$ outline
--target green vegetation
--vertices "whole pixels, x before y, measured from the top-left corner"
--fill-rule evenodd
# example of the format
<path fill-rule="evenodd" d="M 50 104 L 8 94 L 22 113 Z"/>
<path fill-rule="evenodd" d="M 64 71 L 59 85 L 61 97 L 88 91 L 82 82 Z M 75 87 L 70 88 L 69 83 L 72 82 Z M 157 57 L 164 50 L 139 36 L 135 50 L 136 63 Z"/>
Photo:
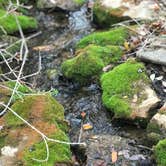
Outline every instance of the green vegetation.
<path fill-rule="evenodd" d="M 121 8 L 117 8 L 113 9 L 114 8 L 108 8 L 101 5 L 100 2 L 96 2 L 93 8 L 94 20 L 94 21 L 97 25 L 98 26 L 103 28 L 107 28 L 111 27 L 111 25 L 125 20 L 130 18 L 127 17 L 124 17 L 123 14 L 125 10 L 126 9 Z"/>
<path fill-rule="evenodd" d="M 78 48 L 83 48 L 90 44 L 94 44 L 102 46 L 109 45 L 119 45 L 117 46 L 123 45 L 126 40 L 128 39 L 129 35 L 129 33 L 127 29 L 122 27 L 119 28 L 113 29 L 112 29 L 108 31 L 100 32 L 95 32 L 85 37 L 78 42 L 77 47 Z"/>
<path fill-rule="evenodd" d="M 18 27 L 16 21 L 15 16 L 14 15 L 10 14 L 7 14 L 6 11 L 0 9 L 0 26 L 1 24 L 0 34 L 1 34 L 5 33 L 3 31 L 4 29 L 7 33 L 8 34 L 12 34 L 18 31 Z M 34 18 L 25 16 L 23 15 L 17 15 L 16 18 L 17 17 L 20 24 L 23 30 L 36 29 L 37 27 L 37 22 Z"/>
<path fill-rule="evenodd" d="M 63 121 L 64 117 L 64 110 L 62 106 L 52 97 L 49 95 L 40 95 L 42 96 L 36 95 L 38 96 L 32 95 L 34 96 L 25 96 L 23 100 L 19 100 L 14 103 L 11 108 L 22 117 L 27 120 L 30 120 L 31 118 L 31 114 L 35 111 L 39 111 L 37 110 L 33 110 L 34 108 L 37 104 L 42 105 L 42 117 L 41 117 L 43 121 L 52 123 Z M 9 113 L 5 115 L 5 120 L 7 125 L 12 127 L 16 127 L 24 124 L 24 122 L 20 120 L 10 112 Z"/>
<path fill-rule="evenodd" d="M 47 162 L 40 163 L 40 166 L 51 166 L 55 165 L 55 164 L 60 162 L 61 163 L 70 163 L 71 161 L 71 156 L 70 147 L 69 145 L 54 143 L 56 142 L 48 142 L 48 145 L 50 150 L 50 154 L 49 158 Z M 42 159 L 40 160 L 45 159 L 46 155 L 46 151 L 44 141 L 40 142 L 39 142 L 33 145 L 31 149 L 32 149 L 31 151 L 28 149 L 25 150 L 23 159 L 25 166 L 39 166 L 39 163 L 31 159 L 33 158 Z M 69 140 L 65 134 L 65 133 L 60 130 L 59 130 L 52 134 L 51 138 L 56 139 L 63 141 L 69 141 Z"/>
<path fill-rule="evenodd" d="M 155 157 L 157 161 L 157 165 L 160 166 L 165 166 L 166 164 L 166 139 L 160 141 L 159 142 L 155 147 L 154 149 Z"/>
<path fill-rule="evenodd" d="M 75 3 L 79 5 L 81 5 L 85 3 L 85 0 L 74 0 Z"/>
<path fill-rule="evenodd" d="M 115 116 L 120 118 L 123 117 L 129 117 L 131 113 L 130 104 L 130 99 L 132 99 L 133 95 L 138 93 L 141 91 L 142 87 L 141 87 L 136 83 L 140 81 L 140 80 L 145 83 L 147 82 L 147 77 L 145 73 L 143 72 L 145 69 L 144 70 L 144 65 L 133 60 L 130 60 L 125 63 L 118 66 L 109 72 L 104 74 L 101 78 L 101 83 L 103 92 L 102 99 L 105 106 L 110 110 L 114 112 Z M 140 69 L 142 72 L 139 72 Z"/>
<path fill-rule="evenodd" d="M 118 46 L 104 46 L 90 45 L 80 50 L 76 53 L 76 57 L 73 58 L 65 61 L 62 65 L 62 71 L 67 78 L 71 78 L 77 81 L 82 82 L 83 82 L 92 77 L 94 77 L 100 75 L 102 72 L 103 67 L 111 63 L 118 62 L 116 61 L 120 60 L 123 53 L 120 47 Z"/>

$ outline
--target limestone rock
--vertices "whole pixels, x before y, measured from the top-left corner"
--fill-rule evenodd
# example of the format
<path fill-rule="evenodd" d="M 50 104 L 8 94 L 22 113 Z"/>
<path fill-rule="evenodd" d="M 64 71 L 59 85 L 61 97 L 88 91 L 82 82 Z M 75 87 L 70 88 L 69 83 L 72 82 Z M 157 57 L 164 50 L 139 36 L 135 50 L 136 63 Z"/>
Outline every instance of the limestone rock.
<path fill-rule="evenodd" d="M 97 24 L 98 25 L 104 27 L 107 25 L 108 27 L 111 25 L 131 18 L 138 19 L 152 20 L 156 14 L 156 12 L 154 9 L 154 8 L 156 9 L 158 7 L 156 3 L 153 1 L 152 0 L 150 1 L 142 0 L 144 1 L 139 1 L 139 3 L 136 3 L 132 0 L 109 0 L 97 0 L 95 4 L 94 5 L 94 20 Z"/>

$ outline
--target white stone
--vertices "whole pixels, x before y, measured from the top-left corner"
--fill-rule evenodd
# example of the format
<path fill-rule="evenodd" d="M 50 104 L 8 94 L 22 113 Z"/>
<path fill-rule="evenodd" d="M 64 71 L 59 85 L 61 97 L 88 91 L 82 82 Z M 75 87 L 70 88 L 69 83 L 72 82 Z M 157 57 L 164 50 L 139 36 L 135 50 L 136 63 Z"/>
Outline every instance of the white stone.
<path fill-rule="evenodd" d="M 14 157 L 16 152 L 18 151 L 18 149 L 13 147 L 7 146 L 3 146 L 5 147 L 1 148 L 1 154 L 5 156 Z"/>

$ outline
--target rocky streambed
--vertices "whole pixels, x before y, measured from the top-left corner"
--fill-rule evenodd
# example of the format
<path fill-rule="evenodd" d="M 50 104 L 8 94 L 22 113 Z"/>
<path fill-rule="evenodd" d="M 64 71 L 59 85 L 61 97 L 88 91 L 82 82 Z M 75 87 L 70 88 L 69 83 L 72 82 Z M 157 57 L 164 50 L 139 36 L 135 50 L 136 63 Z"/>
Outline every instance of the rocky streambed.
<path fill-rule="evenodd" d="M 108 19 L 105 17 L 101 24 L 107 29 L 97 32 L 92 22 L 91 3 L 88 11 L 87 4 L 75 11 L 67 12 L 61 9 L 44 11 L 32 9 L 33 17 L 35 17 L 39 23 L 39 30 L 41 34 L 35 38 L 30 40 L 30 51 L 24 73 L 27 75 L 38 71 L 39 64 L 41 56 L 41 69 L 38 75 L 26 80 L 30 83 L 33 88 L 43 92 L 51 90 L 51 94 L 57 101 L 63 105 L 65 116 L 60 118 L 45 115 L 52 125 L 52 118 L 56 119 L 56 122 L 62 132 L 68 131 L 71 142 L 85 142 L 87 146 L 71 145 L 72 155 L 69 151 L 69 146 L 60 145 L 54 148 L 64 149 L 65 155 L 61 154 L 55 159 L 62 161 L 55 164 L 58 165 L 92 165 L 96 166 L 117 165 L 150 165 L 156 165 L 156 157 L 152 148 L 159 140 L 164 139 L 166 130 L 165 121 L 165 108 L 164 104 L 166 95 L 165 91 L 166 85 L 165 86 L 166 77 L 164 64 L 160 65 L 153 60 L 149 62 L 146 60 L 144 64 L 135 59 L 137 55 L 133 53 L 141 46 L 138 35 L 139 31 L 145 32 L 145 30 L 135 28 L 127 24 L 129 28 L 116 27 L 112 30 L 108 30 L 109 25 L 103 24 Z M 9 130 L 13 123 L 9 121 L 10 116 L 6 118 L 9 125 L 2 136 L 2 139 L 9 138 L 4 146 L 8 145 L 11 139 L 13 134 L 13 147 L 17 146 L 19 150 L 19 154 L 5 157 L 6 153 L 2 153 L 0 160 L 3 165 L 17 165 L 22 164 L 21 159 L 22 151 L 26 138 L 23 137 L 22 130 Z M 66 141 L 68 139 L 63 134 L 58 136 L 53 132 L 57 126 L 48 127 L 47 124 L 41 123 L 43 108 L 47 107 L 52 108 L 44 102 L 52 99 L 39 101 L 35 99 L 37 104 L 30 106 L 31 110 L 30 117 L 25 116 L 32 124 L 36 125 L 35 118 L 38 119 L 39 124 L 38 128 L 50 135 L 54 134 L 54 138 L 58 138 Z M 35 134 L 29 140 L 33 142 L 28 144 L 31 148 L 26 153 L 31 156 L 38 157 L 44 152 L 38 152 L 37 148 L 41 148 L 42 143 L 32 146 L 35 138 L 38 139 Z M 99 21 L 98 12 L 103 12 L 102 8 L 94 14 L 94 18 L 97 28 L 101 26 Z M 32 165 L 41 163 L 31 162 L 28 157 L 23 160 Z M 55 162 L 51 154 L 51 161 L 42 164 L 46 165 L 50 165 Z M 25 133 L 32 134 L 26 127 Z M 165 32 L 163 28 L 159 26 L 159 31 Z M 10 133 L 10 137 L 4 137 L 6 133 Z M 127 19 L 122 15 L 120 21 Z M 52 143 L 50 153 L 54 152 Z M 133 46 L 128 45 L 134 43 L 133 40 L 137 43 Z M 18 140 L 19 136 L 24 138 L 23 140 Z M 39 111 L 39 114 L 34 112 L 35 109 Z M 66 130 L 67 122 L 70 127 Z M 146 36 L 140 40 L 145 41 Z M 160 165 L 159 157 L 158 156 L 157 161 Z M 154 36 L 159 36 L 158 31 Z M 163 158 L 161 165 L 165 162 Z M 104 4 L 109 3 L 104 0 Z M 142 57 L 140 53 L 137 57 Z M 2 119 L 1 126 L 4 125 Z M 19 146 L 15 143 L 19 141 Z M 19 161 L 14 160 L 18 157 Z M 60 8 L 64 9 L 60 4 Z M 45 106 L 41 107 L 42 103 Z"/>

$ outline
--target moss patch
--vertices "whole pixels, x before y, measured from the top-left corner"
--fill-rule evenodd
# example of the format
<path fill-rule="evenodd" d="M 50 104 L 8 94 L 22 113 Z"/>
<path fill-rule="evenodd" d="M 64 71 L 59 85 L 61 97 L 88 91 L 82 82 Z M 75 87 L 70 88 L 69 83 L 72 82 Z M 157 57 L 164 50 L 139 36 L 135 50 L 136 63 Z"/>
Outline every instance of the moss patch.
<path fill-rule="evenodd" d="M 123 45 L 126 40 L 128 39 L 129 35 L 129 31 L 125 28 L 119 27 L 121 28 L 110 29 L 112 30 L 101 32 L 95 32 L 85 37 L 79 41 L 76 47 L 79 48 L 83 48 L 90 44 L 94 44 L 102 46 L 109 45 Z"/>
<path fill-rule="evenodd" d="M 85 2 L 85 0 L 73 0 L 75 3 L 79 5 L 83 5 Z"/>
<path fill-rule="evenodd" d="M 133 95 L 139 93 L 142 87 L 138 87 L 136 83 L 137 82 L 141 80 L 141 81 L 146 83 L 148 79 L 146 75 L 143 71 L 146 69 L 144 69 L 144 65 L 133 60 L 131 60 L 127 61 L 127 62 L 116 67 L 111 71 L 105 74 L 101 77 L 101 81 L 103 93 L 102 98 L 104 104 L 109 110 L 113 111 L 116 117 L 129 117 L 132 112 L 131 108 L 130 107 L 130 100 L 132 99 Z M 139 72 L 140 69 L 142 72 Z"/>
<path fill-rule="evenodd" d="M 160 166 L 165 166 L 166 164 L 166 139 L 159 141 L 159 143 L 155 146 L 154 150 L 155 158 L 156 156 L 157 165 Z"/>
<path fill-rule="evenodd" d="M 48 142 L 48 144 L 50 151 L 49 150 L 50 154 L 49 159 L 47 162 L 40 163 L 40 166 L 46 166 L 44 165 L 51 166 L 52 166 L 56 164 L 56 163 L 63 162 L 71 162 L 71 153 L 69 149 L 70 149 L 69 145 L 60 144 L 53 142 Z M 25 150 L 23 159 L 25 166 L 39 166 L 39 163 L 31 159 L 33 158 L 42 159 L 40 160 L 45 159 L 46 155 L 46 151 L 44 142 L 43 141 L 35 144 L 30 148 L 33 150 L 27 149 Z M 51 138 L 56 139 L 63 141 L 69 141 L 67 137 L 64 132 L 60 131 L 57 131 L 53 134 L 52 134 Z"/>
<path fill-rule="evenodd" d="M 120 60 L 121 56 L 122 56 L 123 52 L 119 46 L 104 46 L 90 45 L 84 48 L 85 49 L 80 50 L 76 53 L 76 57 L 73 58 L 69 60 L 66 60 L 62 65 L 62 71 L 67 78 L 71 78 L 77 81 L 82 82 L 83 82 L 90 78 L 100 75 L 102 72 L 103 67 L 109 64 L 109 63 L 113 63 L 119 60 Z"/>
<path fill-rule="evenodd" d="M 7 14 L 6 11 L 0 9 L 0 26 L 1 24 L 0 34 L 3 34 L 4 33 L 2 29 L 3 28 L 7 33 L 8 34 L 12 34 L 18 31 L 18 28 L 15 18 L 15 16 L 11 14 Z M 37 22 L 34 18 L 22 15 L 17 15 L 16 17 L 17 17 L 21 26 L 23 30 L 36 29 L 37 27 Z"/>
<path fill-rule="evenodd" d="M 126 20 L 130 18 L 128 17 L 124 17 L 123 14 L 124 13 L 126 9 L 121 7 L 122 8 L 118 8 L 112 9 L 114 8 L 109 8 L 102 6 L 103 5 L 99 2 L 96 2 L 94 5 L 93 9 L 94 19 L 94 23 L 98 26 L 102 28 L 108 28 L 112 26 L 110 25 Z"/>
<path fill-rule="evenodd" d="M 53 98 L 49 95 L 43 95 L 39 96 L 28 96 L 23 99 L 24 100 L 19 100 L 14 103 L 11 108 L 22 117 L 27 120 L 30 121 L 31 121 L 36 118 L 36 121 L 39 117 L 40 119 L 41 120 L 46 121 L 52 123 L 53 123 L 56 121 L 62 121 L 64 118 L 64 110 L 62 106 Z M 25 123 L 20 120 L 10 112 L 9 113 L 5 115 L 6 124 L 9 126 L 13 127 L 17 127 L 24 124 Z"/>

